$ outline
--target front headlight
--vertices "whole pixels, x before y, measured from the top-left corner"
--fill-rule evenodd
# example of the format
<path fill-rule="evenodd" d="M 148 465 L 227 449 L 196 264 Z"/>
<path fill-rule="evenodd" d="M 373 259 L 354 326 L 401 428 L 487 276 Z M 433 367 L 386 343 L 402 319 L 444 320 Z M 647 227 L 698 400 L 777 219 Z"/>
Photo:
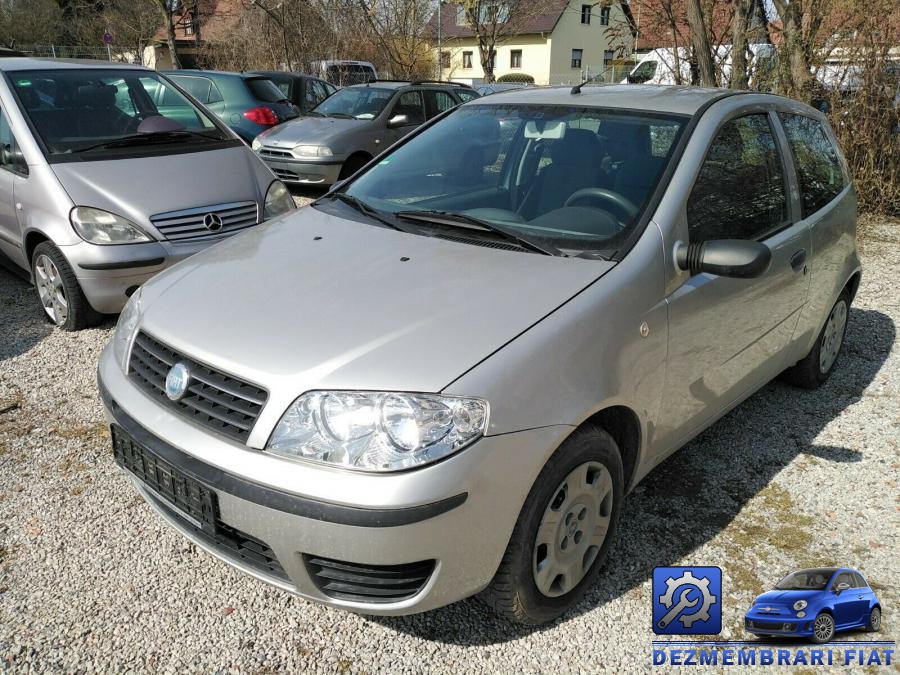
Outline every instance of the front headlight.
<path fill-rule="evenodd" d="M 307 145 L 296 145 L 293 150 L 293 154 L 298 157 L 330 157 L 334 155 L 331 149 L 325 146 Z"/>
<path fill-rule="evenodd" d="M 801 610 L 807 607 L 807 601 L 803 600 L 798 600 L 798 601 L 794 603 L 793 608 L 796 610 Z"/>
<path fill-rule="evenodd" d="M 291 195 L 286 186 L 280 181 L 275 180 L 269 187 L 266 194 L 264 206 L 264 219 L 266 220 L 282 214 L 295 208 L 295 204 Z"/>
<path fill-rule="evenodd" d="M 293 403 L 282 417 L 267 445 L 268 451 L 287 457 L 331 464 L 349 469 L 377 472 L 389 472 L 423 466 L 457 452 L 483 435 L 487 424 L 487 404 L 483 400 L 427 394 L 372 392 L 317 391 L 304 394 Z"/>
<path fill-rule="evenodd" d="M 72 209 L 70 216 L 70 220 L 74 228 L 81 238 L 91 243 L 101 245 L 112 245 L 138 243 L 153 241 L 153 239 L 136 224 L 121 216 L 99 209 L 88 207 L 79 206 Z"/>
<path fill-rule="evenodd" d="M 262 143 L 257 136 L 256 138 L 254 138 L 251 144 L 251 148 L 253 151 L 257 151 L 262 147 Z"/>
<path fill-rule="evenodd" d="M 116 360 L 122 367 L 123 371 L 127 371 L 127 363 L 131 344 L 139 324 L 141 312 L 141 297 L 142 289 L 139 288 L 129 299 L 119 317 L 115 332 L 113 336 L 113 349 Z"/>

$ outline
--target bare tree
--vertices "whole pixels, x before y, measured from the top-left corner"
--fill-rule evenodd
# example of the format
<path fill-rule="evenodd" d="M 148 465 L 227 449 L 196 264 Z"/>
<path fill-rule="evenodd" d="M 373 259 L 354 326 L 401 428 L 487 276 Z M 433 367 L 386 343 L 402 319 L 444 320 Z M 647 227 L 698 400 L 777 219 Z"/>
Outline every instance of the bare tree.
<path fill-rule="evenodd" d="M 365 27 L 390 65 L 390 70 L 395 76 L 409 79 L 426 76 L 433 72 L 434 65 L 430 47 L 430 33 L 428 29 L 428 21 L 432 12 L 430 0 L 357 0 L 357 9 Z"/>
<path fill-rule="evenodd" d="M 535 17 L 545 11 L 543 3 L 530 0 L 465 0 L 461 3 L 464 8 L 466 22 L 472 30 L 478 44 L 481 64 L 486 82 L 494 82 L 494 64 L 497 48 L 508 41 L 512 36 L 518 33 Z"/>
<path fill-rule="evenodd" d="M 62 19 L 62 13 L 58 5 L 51 0 L 0 0 L 0 45 L 11 47 L 22 44 L 49 43 L 58 40 Z"/>
<path fill-rule="evenodd" d="M 823 20 L 833 4 L 832 0 L 773 0 L 774 7 L 781 22 L 782 45 L 779 51 L 779 61 L 777 74 L 779 89 L 787 95 L 807 99 L 812 81 L 811 69 L 818 57 L 817 50 L 819 39 L 819 33 Z"/>
<path fill-rule="evenodd" d="M 748 31 L 751 15 L 751 6 L 754 0 L 735 0 L 735 10 L 732 21 L 732 43 L 731 56 L 732 60 L 731 77 L 729 85 L 732 89 L 745 89 L 749 86 L 748 73 L 747 44 L 748 40 Z"/>
<path fill-rule="evenodd" d="M 158 7 L 153 3 L 146 0 L 107 0 L 101 19 L 104 25 L 104 29 L 109 31 L 112 35 L 116 45 L 133 50 L 139 62 L 143 62 L 143 52 L 150 42 L 156 32 L 162 24 L 162 19 Z"/>
<path fill-rule="evenodd" d="M 181 68 L 181 62 L 178 54 L 176 42 L 175 25 L 176 21 L 175 16 L 179 3 L 172 0 L 150 0 L 155 2 L 161 16 L 162 22 L 166 29 L 167 40 L 173 68 L 177 69 Z"/>
<path fill-rule="evenodd" d="M 703 10 L 699 0 L 687 0 L 687 19 L 690 29 L 694 60 L 695 58 L 701 86 L 715 87 L 717 84 L 707 24 L 704 18 Z"/>

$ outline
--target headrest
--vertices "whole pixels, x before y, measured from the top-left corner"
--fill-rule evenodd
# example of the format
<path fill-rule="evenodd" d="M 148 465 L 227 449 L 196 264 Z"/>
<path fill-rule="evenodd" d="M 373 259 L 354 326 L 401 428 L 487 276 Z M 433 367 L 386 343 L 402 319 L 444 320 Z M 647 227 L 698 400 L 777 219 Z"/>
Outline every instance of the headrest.
<path fill-rule="evenodd" d="M 568 128 L 563 138 L 552 142 L 550 149 L 550 154 L 553 164 L 560 165 L 589 166 L 593 164 L 599 165 L 601 160 L 599 142 L 596 134 L 588 129 L 580 129 Z"/>
<path fill-rule="evenodd" d="M 78 88 L 78 102 L 80 106 L 92 108 L 103 108 L 114 107 L 116 99 L 116 88 L 111 85 L 83 85 Z"/>

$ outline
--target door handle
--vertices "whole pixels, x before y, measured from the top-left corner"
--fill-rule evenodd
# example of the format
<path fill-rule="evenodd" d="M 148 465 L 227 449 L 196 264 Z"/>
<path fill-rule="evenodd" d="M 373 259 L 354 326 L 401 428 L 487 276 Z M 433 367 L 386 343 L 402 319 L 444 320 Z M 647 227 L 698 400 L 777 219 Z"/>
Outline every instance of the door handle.
<path fill-rule="evenodd" d="M 790 260 L 791 268 L 796 272 L 798 272 L 805 269 L 804 265 L 807 257 L 807 253 L 805 249 L 800 249 L 793 254 Z"/>

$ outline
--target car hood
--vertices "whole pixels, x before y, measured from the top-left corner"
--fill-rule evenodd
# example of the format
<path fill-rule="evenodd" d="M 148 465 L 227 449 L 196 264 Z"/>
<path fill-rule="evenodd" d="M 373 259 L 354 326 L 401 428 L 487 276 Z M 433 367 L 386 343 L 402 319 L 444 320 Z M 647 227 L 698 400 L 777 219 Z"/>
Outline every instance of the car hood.
<path fill-rule="evenodd" d="M 365 120 L 306 116 L 274 127 L 260 134 L 257 139 L 265 145 L 275 147 L 292 148 L 299 143 L 312 144 L 325 143 L 343 132 L 367 124 L 371 124 L 372 120 Z"/>
<path fill-rule="evenodd" d="M 150 226 L 150 216 L 170 211 L 242 201 L 261 201 L 272 177 L 251 151 L 243 146 L 177 154 L 85 162 L 52 163 L 52 169 L 75 205 L 104 209 L 123 216 L 143 226 Z M 147 185 L 164 185 L 164 189 L 151 189 Z"/>
<path fill-rule="evenodd" d="M 762 594 L 756 598 L 756 604 L 788 605 L 792 605 L 799 600 L 805 600 L 809 602 L 822 595 L 823 591 L 819 590 L 787 591 L 777 590 L 773 590 Z"/>
<path fill-rule="evenodd" d="M 271 392 L 295 395 L 315 388 L 391 390 L 437 392 L 561 305 L 612 267 L 613 263 L 500 250 L 403 233 L 382 227 L 344 219 L 308 207 L 223 242 L 184 261 L 144 285 L 142 329 L 192 358 L 269 388 Z"/>

